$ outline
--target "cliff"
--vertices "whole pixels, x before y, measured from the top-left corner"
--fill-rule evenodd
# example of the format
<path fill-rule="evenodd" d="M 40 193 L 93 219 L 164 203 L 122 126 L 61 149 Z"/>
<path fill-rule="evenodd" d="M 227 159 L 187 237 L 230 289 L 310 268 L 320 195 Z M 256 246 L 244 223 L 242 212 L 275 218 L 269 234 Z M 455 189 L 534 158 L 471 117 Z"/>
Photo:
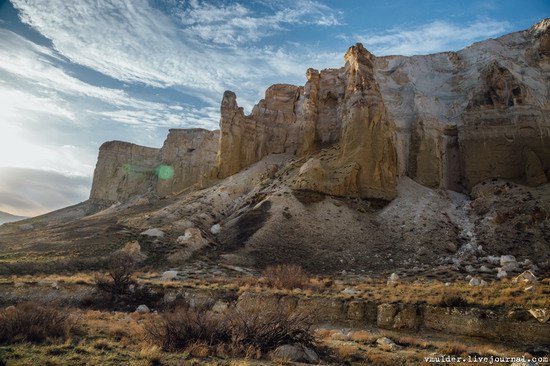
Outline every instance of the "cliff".
<path fill-rule="evenodd" d="M 100 148 L 98 160 L 94 174 L 90 198 L 93 201 L 123 201 L 133 196 L 150 192 L 163 196 L 179 192 L 191 186 L 204 187 L 215 177 L 215 160 L 219 136 L 218 131 L 210 131 L 202 129 L 172 129 L 163 145 L 160 149 L 141 146 L 129 143 L 117 141 L 106 142 Z"/>
<path fill-rule="evenodd" d="M 92 200 L 122 201 L 134 195 L 152 191 L 163 197 L 192 186 L 206 187 L 215 181 L 232 175 L 271 154 L 295 154 L 303 164 L 292 180 L 293 189 L 310 190 L 337 196 L 353 196 L 390 200 L 394 198 L 399 177 L 408 176 L 425 186 L 469 192 L 474 185 L 488 178 L 502 178 L 533 186 L 547 183 L 550 175 L 550 21 L 546 19 L 527 30 L 477 43 L 461 51 L 409 57 L 399 56 L 375 57 L 360 44 L 351 47 L 344 57 L 345 67 L 320 71 L 307 69 L 307 83 L 303 86 L 279 84 L 271 86 L 249 115 L 245 115 L 233 92 L 225 91 L 221 105 L 220 131 L 193 130 L 172 130 L 161 150 L 119 142 L 106 143 L 101 147 L 91 195 Z"/>

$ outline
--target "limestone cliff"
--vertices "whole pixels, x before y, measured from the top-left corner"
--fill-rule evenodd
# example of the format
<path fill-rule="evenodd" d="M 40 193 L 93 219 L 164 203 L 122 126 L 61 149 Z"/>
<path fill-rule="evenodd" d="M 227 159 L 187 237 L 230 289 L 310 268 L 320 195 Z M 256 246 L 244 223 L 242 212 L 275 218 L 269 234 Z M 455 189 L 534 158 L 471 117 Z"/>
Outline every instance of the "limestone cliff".
<path fill-rule="evenodd" d="M 219 137 L 218 131 L 209 131 L 201 129 L 192 129 L 184 130 L 172 129 L 161 149 L 146 147 L 119 141 L 105 142 L 100 148 L 98 160 L 94 175 L 90 199 L 96 201 L 123 201 L 133 196 L 150 192 L 163 196 L 179 192 L 193 185 L 204 188 L 215 176 L 215 162 Z"/>
<path fill-rule="evenodd" d="M 190 186 L 205 187 L 214 181 L 234 174 L 269 155 L 284 153 L 297 155 L 297 164 L 303 164 L 291 181 L 293 188 L 340 196 L 358 196 L 390 200 L 395 197 L 398 177 L 408 176 L 427 186 L 469 192 L 474 185 L 487 178 L 503 178 L 534 186 L 547 183 L 550 175 L 550 20 L 545 19 L 528 30 L 477 43 L 460 51 L 410 57 L 398 56 L 375 57 L 360 44 L 351 47 L 344 57 L 345 65 L 340 69 L 307 70 L 305 86 L 278 84 L 268 88 L 263 99 L 246 116 L 233 92 L 225 92 L 221 103 L 220 131 L 190 130 L 172 130 L 162 149 L 152 149 L 119 142 L 106 144 L 101 148 L 91 196 L 95 200 L 118 201 L 151 190 L 162 196 L 176 193 Z"/>

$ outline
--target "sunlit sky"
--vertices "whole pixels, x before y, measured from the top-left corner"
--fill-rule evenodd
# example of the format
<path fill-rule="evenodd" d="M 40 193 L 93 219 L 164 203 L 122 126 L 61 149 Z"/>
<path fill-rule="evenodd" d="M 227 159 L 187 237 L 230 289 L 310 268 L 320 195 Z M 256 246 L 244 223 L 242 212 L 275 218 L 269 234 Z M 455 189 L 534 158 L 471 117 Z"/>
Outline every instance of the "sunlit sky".
<path fill-rule="evenodd" d="M 260 99 L 268 86 L 275 83 L 304 84 L 306 68 L 339 67 L 343 65 L 343 54 L 350 45 L 360 41 L 375 55 L 401 54 L 409 55 L 461 49 L 473 42 L 528 28 L 539 20 L 550 16 L 550 0 L 516 1 L 390 1 L 350 0 L 346 1 L 284 0 L 217 1 L 209 0 L 0 0 L 0 210 L 18 215 L 33 216 L 85 200 L 88 196 L 99 147 L 104 141 L 123 140 L 160 148 L 169 128 L 199 127 L 217 129 L 219 121 L 219 104 L 224 90 L 235 90 L 240 105 L 247 111 Z"/>

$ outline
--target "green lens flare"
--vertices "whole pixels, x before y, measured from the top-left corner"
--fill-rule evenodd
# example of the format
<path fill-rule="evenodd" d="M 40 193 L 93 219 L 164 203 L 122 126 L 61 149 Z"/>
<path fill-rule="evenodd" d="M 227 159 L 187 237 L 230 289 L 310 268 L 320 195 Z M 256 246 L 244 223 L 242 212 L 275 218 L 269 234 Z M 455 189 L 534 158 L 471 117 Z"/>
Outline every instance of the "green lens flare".
<path fill-rule="evenodd" d="M 129 174 L 133 172 L 133 168 L 131 164 L 124 164 L 122 168 L 122 169 L 125 174 Z"/>
<path fill-rule="evenodd" d="M 174 174 L 174 169 L 172 166 L 168 165 L 159 165 L 156 170 L 156 174 L 159 179 L 166 180 L 173 178 Z"/>

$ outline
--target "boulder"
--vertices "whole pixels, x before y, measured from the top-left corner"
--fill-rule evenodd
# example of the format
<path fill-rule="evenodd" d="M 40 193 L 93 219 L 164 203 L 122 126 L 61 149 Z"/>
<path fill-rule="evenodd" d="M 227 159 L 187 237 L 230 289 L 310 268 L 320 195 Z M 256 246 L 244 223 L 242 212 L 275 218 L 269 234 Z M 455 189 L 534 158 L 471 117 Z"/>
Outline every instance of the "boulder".
<path fill-rule="evenodd" d="M 221 232 L 221 228 L 220 224 L 217 224 L 213 225 L 210 229 L 211 233 L 215 235 L 217 235 Z"/>
<path fill-rule="evenodd" d="M 481 283 L 480 279 L 479 279 L 475 277 L 474 277 L 470 279 L 469 284 L 471 286 L 480 286 L 481 284 Z"/>
<path fill-rule="evenodd" d="M 162 276 L 162 280 L 166 281 L 175 280 L 177 279 L 178 275 L 178 271 L 172 270 L 167 271 L 163 272 Z"/>
<path fill-rule="evenodd" d="M 140 235 L 145 236 L 156 238 L 160 239 L 164 237 L 165 233 L 161 230 L 157 228 L 151 228 L 140 233 Z"/>
<path fill-rule="evenodd" d="M 376 340 L 376 344 L 382 349 L 388 351 L 394 351 L 398 349 L 400 347 L 396 344 L 390 339 L 386 337 L 381 337 Z"/>
<path fill-rule="evenodd" d="M 515 271 L 519 271 L 519 265 L 516 259 L 513 255 L 503 255 L 500 257 L 500 261 L 501 269 L 504 271 L 510 272 Z"/>
<path fill-rule="evenodd" d="M 397 273 L 392 273 L 389 277 L 387 283 L 387 285 L 390 285 L 394 286 L 398 284 L 400 279 Z"/>
<path fill-rule="evenodd" d="M 550 309 L 542 308 L 534 308 L 536 309 L 531 309 L 530 308 L 529 313 L 540 322 L 543 323 L 547 323 L 550 318 Z"/>
<path fill-rule="evenodd" d="M 185 234 L 177 238 L 178 247 L 175 253 L 174 253 L 168 258 L 171 263 L 178 262 L 186 260 L 190 258 L 194 252 L 203 248 L 207 246 L 208 242 L 202 235 L 201 231 L 196 228 L 189 228 L 185 230 Z"/>
<path fill-rule="evenodd" d="M 137 307 L 135 311 L 137 313 L 143 314 L 151 312 L 150 311 L 150 310 L 146 305 L 142 304 Z"/>
<path fill-rule="evenodd" d="M 509 275 L 508 274 L 505 270 L 500 269 L 497 274 L 497 278 L 500 279 L 505 278 Z"/>
<path fill-rule="evenodd" d="M 531 271 L 527 270 L 522 273 L 514 279 L 514 282 L 525 283 L 529 283 L 529 284 L 538 282 L 536 277 Z"/>
<path fill-rule="evenodd" d="M 296 344 L 288 344 L 277 347 L 270 355 L 272 361 L 279 362 L 301 362 L 305 363 L 316 364 L 320 361 L 319 357 L 314 350 L 302 345 Z"/>

